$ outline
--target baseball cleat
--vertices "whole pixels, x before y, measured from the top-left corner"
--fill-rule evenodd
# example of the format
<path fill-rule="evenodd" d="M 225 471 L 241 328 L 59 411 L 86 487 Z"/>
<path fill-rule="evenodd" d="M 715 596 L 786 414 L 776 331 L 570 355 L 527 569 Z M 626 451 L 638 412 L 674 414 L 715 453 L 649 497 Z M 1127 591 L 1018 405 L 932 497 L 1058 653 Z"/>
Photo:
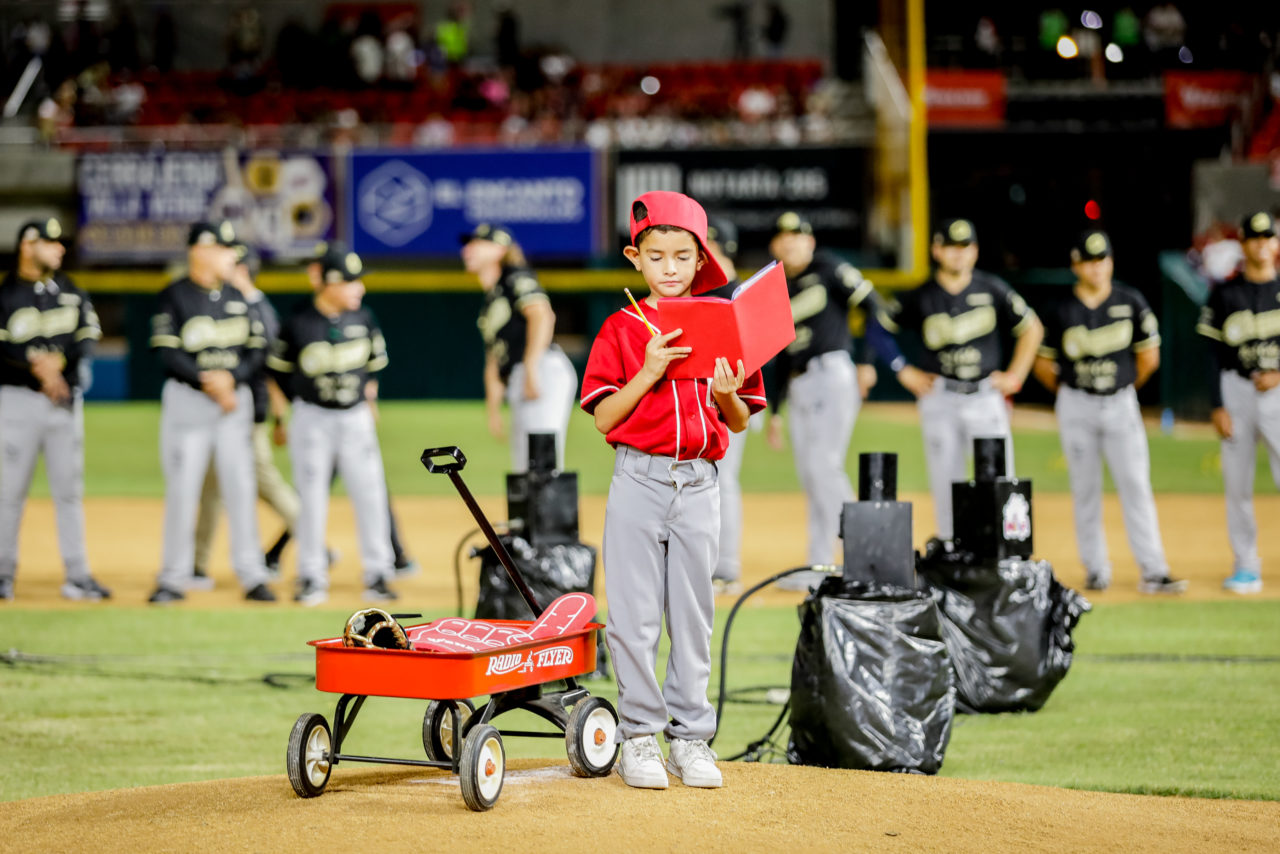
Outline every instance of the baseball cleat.
<path fill-rule="evenodd" d="M 264 584 L 260 583 L 247 591 L 245 594 L 245 601 L 274 602 L 278 600 L 275 594 Z"/>
<path fill-rule="evenodd" d="M 704 740 L 695 740 L 673 739 L 670 743 L 666 769 L 671 773 L 679 777 L 686 786 L 705 788 L 717 788 L 723 785 L 722 775 L 716 764 L 717 756 Z"/>
<path fill-rule="evenodd" d="M 655 736 L 649 735 L 627 739 L 622 743 L 619 757 L 616 767 L 621 778 L 627 785 L 638 788 L 663 789 L 668 788 L 668 776 L 664 767 L 661 749 Z"/>
<path fill-rule="evenodd" d="M 1186 591 L 1189 585 L 1188 581 L 1175 579 L 1169 576 L 1165 576 L 1157 579 L 1142 579 L 1138 585 L 1138 592 L 1145 594 L 1180 594 Z"/>
<path fill-rule="evenodd" d="M 304 606 L 310 607 L 322 604 L 328 600 L 328 591 L 315 582 L 304 580 L 299 585 L 298 589 L 293 598 L 294 602 Z"/>
<path fill-rule="evenodd" d="M 1238 568 L 1223 583 L 1223 589 L 1240 594 L 1250 594 L 1259 593 L 1262 589 L 1262 581 L 1258 572 Z"/>
<path fill-rule="evenodd" d="M 203 570 L 196 570 L 188 580 L 186 586 L 187 591 L 200 591 L 205 592 L 213 590 L 215 585 L 213 579 Z"/>
<path fill-rule="evenodd" d="M 69 580 L 61 586 L 61 595 L 66 599 L 76 601 L 99 601 L 111 598 L 111 592 L 90 576 L 81 579 Z"/>
<path fill-rule="evenodd" d="M 0 578 L 0 601 L 10 601 L 14 599 L 14 582 L 12 578 Z"/>
<path fill-rule="evenodd" d="M 1109 588 L 1110 581 L 1108 578 L 1095 574 L 1088 574 L 1086 578 L 1085 589 L 1093 591 L 1104 591 Z"/>
<path fill-rule="evenodd" d="M 717 578 L 713 578 L 713 588 L 715 595 L 720 595 L 733 596 L 740 595 L 743 589 L 742 584 L 736 580 L 730 580 Z"/>
<path fill-rule="evenodd" d="M 388 587 L 385 580 L 380 579 L 373 584 L 365 588 L 363 596 L 365 601 L 393 601 L 399 598 L 397 594 Z"/>
<path fill-rule="evenodd" d="M 394 571 L 397 578 L 403 578 L 417 575 L 422 570 L 417 561 L 411 558 L 407 558 L 401 563 L 395 564 Z"/>
<path fill-rule="evenodd" d="M 166 605 L 181 601 L 185 599 L 185 593 L 167 588 L 158 586 L 148 599 L 149 604 Z"/>

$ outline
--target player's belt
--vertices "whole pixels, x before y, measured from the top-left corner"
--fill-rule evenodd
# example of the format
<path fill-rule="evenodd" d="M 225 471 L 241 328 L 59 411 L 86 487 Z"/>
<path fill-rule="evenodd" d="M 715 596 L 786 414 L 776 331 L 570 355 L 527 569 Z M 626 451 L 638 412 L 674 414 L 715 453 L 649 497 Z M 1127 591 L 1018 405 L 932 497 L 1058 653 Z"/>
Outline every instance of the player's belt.
<path fill-rule="evenodd" d="M 1126 385 L 1103 390 L 1084 388 L 1076 386 L 1070 386 L 1074 389 L 1094 396 L 1113 396 L 1119 392 L 1123 391 L 1130 387 Z"/>
<path fill-rule="evenodd" d="M 948 378 L 944 378 L 944 388 L 948 391 L 956 393 L 969 395 L 977 393 L 983 389 L 981 382 L 977 381 L 965 381 Z"/>

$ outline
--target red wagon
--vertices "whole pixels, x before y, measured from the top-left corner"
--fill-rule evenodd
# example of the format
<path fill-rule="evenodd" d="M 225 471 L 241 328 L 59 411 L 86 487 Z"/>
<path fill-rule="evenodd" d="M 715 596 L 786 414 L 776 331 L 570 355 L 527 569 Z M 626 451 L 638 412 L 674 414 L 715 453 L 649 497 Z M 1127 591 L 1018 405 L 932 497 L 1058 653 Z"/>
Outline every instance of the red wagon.
<path fill-rule="evenodd" d="M 505 765 L 504 737 L 564 738 L 571 769 L 579 777 L 602 777 L 610 773 L 619 752 L 614 740 L 618 716 L 608 700 L 593 696 L 575 680 L 596 669 L 596 639 L 600 624 L 592 622 L 575 631 L 476 652 L 442 652 L 345 646 L 341 637 L 308 642 L 316 649 L 316 689 L 339 695 L 332 729 L 321 713 L 300 715 L 288 739 L 287 764 L 290 781 L 298 797 L 316 797 L 324 791 L 333 767 L 343 761 L 445 768 L 459 776 L 463 799 L 472 810 L 487 810 L 495 804 L 502 789 Z M 421 735 L 426 759 L 362 756 L 342 752 L 342 745 L 366 699 L 373 696 L 427 699 Z M 544 612 L 459 474 L 467 461 L 458 447 L 424 450 L 421 460 L 429 472 L 448 474 L 511 578 L 537 617 Z M 556 732 L 500 730 L 491 722 L 502 713 L 518 709 L 532 712 L 555 726 Z M 517 621 L 487 621 L 495 625 L 523 631 L 535 624 Z M 470 698 L 489 697 L 478 710 Z M 448 456 L 454 462 L 439 464 L 434 459 Z"/>

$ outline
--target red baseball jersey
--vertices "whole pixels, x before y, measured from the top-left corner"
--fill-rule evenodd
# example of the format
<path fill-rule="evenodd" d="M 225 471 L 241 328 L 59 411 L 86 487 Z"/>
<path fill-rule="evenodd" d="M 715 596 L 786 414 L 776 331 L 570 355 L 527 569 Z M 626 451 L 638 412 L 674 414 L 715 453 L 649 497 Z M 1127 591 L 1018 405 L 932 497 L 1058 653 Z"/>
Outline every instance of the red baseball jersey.
<path fill-rule="evenodd" d="M 720 460 L 728 447 L 729 430 L 714 400 L 709 379 L 664 379 L 653 386 L 641 399 L 633 411 L 605 436 L 611 446 L 626 445 L 651 454 L 686 459 L 702 458 Z M 620 389 L 644 367 L 645 349 L 652 333 L 634 308 L 626 307 L 607 318 L 594 341 L 585 371 L 581 393 L 581 407 L 591 414 L 599 401 Z M 755 371 L 737 392 L 752 413 L 765 409 L 766 401 L 761 371 Z M 656 327 L 656 310 L 646 306 L 645 318 Z"/>

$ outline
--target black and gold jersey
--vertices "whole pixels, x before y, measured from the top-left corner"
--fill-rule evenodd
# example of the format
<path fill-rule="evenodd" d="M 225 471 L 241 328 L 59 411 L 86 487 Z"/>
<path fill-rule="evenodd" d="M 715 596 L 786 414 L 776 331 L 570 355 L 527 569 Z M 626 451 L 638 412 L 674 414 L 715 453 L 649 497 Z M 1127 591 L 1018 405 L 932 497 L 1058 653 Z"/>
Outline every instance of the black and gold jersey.
<path fill-rule="evenodd" d="M 238 384 L 247 382 L 262 368 L 266 344 L 262 323 L 250 309 L 245 297 L 231 285 L 223 283 L 216 288 L 205 288 L 185 277 L 171 283 L 159 294 L 156 312 L 152 318 L 151 346 L 162 358 L 167 376 L 200 389 L 199 374 L 204 371 L 225 370 L 230 372 Z"/>
<path fill-rule="evenodd" d="M 22 386 L 38 391 L 41 386 L 30 370 L 30 356 L 42 352 L 61 353 L 65 360 L 63 377 L 71 388 L 79 387 L 78 364 L 91 353 L 94 343 L 101 338 L 100 324 L 88 294 L 74 285 L 65 275 L 58 273 L 42 281 L 31 282 L 11 272 L 0 285 L 0 384 Z"/>
<path fill-rule="evenodd" d="M 881 324 L 892 333 L 908 332 L 918 336 L 922 344 L 918 366 L 923 370 L 961 381 L 978 381 L 1003 368 L 1002 337 L 1008 333 L 1017 338 L 1033 323 L 1036 315 L 1023 298 L 1000 278 L 980 271 L 974 271 L 970 282 L 959 294 L 950 293 L 934 279 L 889 301 L 877 316 Z"/>
<path fill-rule="evenodd" d="M 534 272 L 530 268 L 503 266 L 501 275 L 493 288 L 486 292 L 485 299 L 477 324 L 483 338 L 487 355 L 496 361 L 500 377 L 505 383 L 514 366 L 522 361 L 527 341 L 527 321 L 522 311 L 536 301 L 548 302 L 548 296 L 541 287 Z"/>
<path fill-rule="evenodd" d="M 1248 378 L 1255 371 L 1280 371 L 1280 278 L 1258 284 L 1240 277 L 1214 287 L 1202 311 L 1197 327 L 1199 333 L 1215 342 L 1219 366 Z"/>
<path fill-rule="evenodd" d="M 313 303 L 306 303 L 285 320 L 267 358 L 267 367 L 288 396 L 327 408 L 348 409 L 364 401 L 366 387 L 372 375 L 386 367 L 388 359 L 384 337 L 371 311 L 364 307 L 331 317 L 320 312 Z"/>
<path fill-rule="evenodd" d="M 871 282 L 863 277 L 858 269 L 828 253 L 818 251 L 805 271 L 787 281 L 797 339 L 783 352 L 794 369 L 801 369 L 812 358 L 831 351 L 851 351 L 852 338 L 849 326 L 849 311 L 866 301 L 874 292 Z"/>
<path fill-rule="evenodd" d="M 1135 353 L 1159 346 L 1160 338 L 1157 319 L 1141 293 L 1125 286 L 1114 284 L 1108 297 L 1097 307 L 1089 308 L 1074 293 L 1056 302 L 1044 316 L 1045 336 L 1038 355 L 1057 362 L 1061 384 L 1096 394 L 1111 394 L 1134 383 L 1136 376 Z"/>

